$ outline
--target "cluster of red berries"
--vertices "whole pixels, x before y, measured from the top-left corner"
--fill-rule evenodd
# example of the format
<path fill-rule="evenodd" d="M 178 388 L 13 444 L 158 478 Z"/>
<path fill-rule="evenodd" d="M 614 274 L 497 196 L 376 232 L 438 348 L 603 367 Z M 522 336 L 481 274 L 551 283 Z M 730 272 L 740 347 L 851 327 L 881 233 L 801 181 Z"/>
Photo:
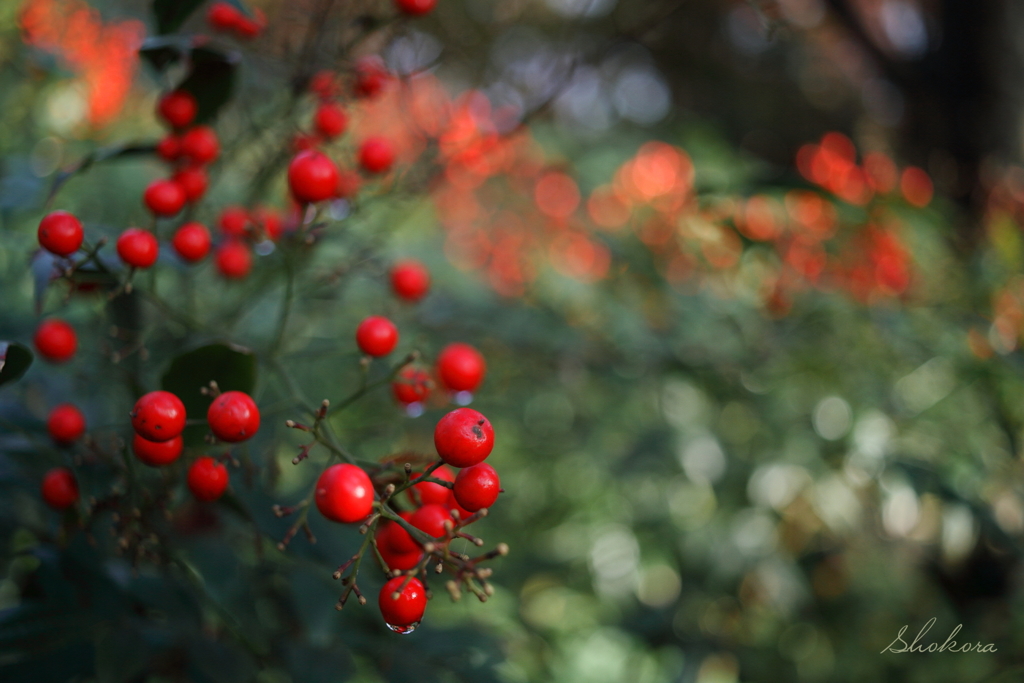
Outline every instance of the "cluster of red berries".
<path fill-rule="evenodd" d="M 213 3 L 210 7 L 207 14 L 207 21 L 214 30 L 226 33 L 232 33 L 243 39 L 251 39 L 256 37 L 266 28 L 266 18 L 263 12 L 258 8 L 254 9 L 252 17 L 247 16 L 237 8 L 228 2 L 219 1 Z"/>
<path fill-rule="evenodd" d="M 132 451 L 140 462 L 153 467 L 167 466 L 179 459 L 184 449 L 183 431 L 186 425 L 186 409 L 180 398 L 171 392 L 157 390 L 146 394 L 138 399 L 130 415 L 133 429 Z M 255 435 L 260 425 L 260 413 L 253 399 L 245 392 L 227 391 L 215 397 L 207 412 L 207 421 L 215 439 L 231 444 L 244 441 Z M 195 459 L 188 469 L 187 486 L 199 501 L 214 501 L 224 493 L 229 479 L 226 467 L 209 456 L 202 456 Z M 61 446 L 71 445 L 86 433 L 85 417 L 75 405 L 63 404 L 52 409 L 47 422 L 47 428 L 52 439 Z M 73 474 L 66 468 L 54 468 L 43 478 L 42 495 L 45 503 L 61 511 L 78 500 L 78 486 Z"/>

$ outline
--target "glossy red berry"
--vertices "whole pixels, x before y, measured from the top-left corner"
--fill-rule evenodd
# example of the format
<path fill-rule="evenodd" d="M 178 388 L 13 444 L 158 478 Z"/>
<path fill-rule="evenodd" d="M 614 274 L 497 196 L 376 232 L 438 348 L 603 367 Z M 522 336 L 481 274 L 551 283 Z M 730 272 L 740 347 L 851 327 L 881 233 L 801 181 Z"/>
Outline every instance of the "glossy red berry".
<path fill-rule="evenodd" d="M 445 386 L 453 391 L 473 391 L 481 384 L 486 372 L 486 364 L 482 354 L 470 345 L 462 343 L 452 343 L 445 347 L 438 356 L 437 365 L 438 375 Z"/>
<path fill-rule="evenodd" d="M 239 240 L 229 239 L 219 246 L 215 255 L 215 265 L 223 277 L 230 279 L 244 279 L 249 273 L 252 266 L 252 256 L 248 246 Z"/>
<path fill-rule="evenodd" d="M 454 522 L 449 511 L 443 504 L 427 504 L 417 509 L 409 520 L 410 524 L 433 538 L 445 537 L 448 533 L 445 527 L 446 522 Z"/>
<path fill-rule="evenodd" d="M 419 546 L 409 533 L 398 523 L 385 519 L 380 522 L 377 533 L 378 548 L 382 550 L 386 549 L 396 555 L 403 555 L 413 553 L 420 557 L 421 551 Z M 414 513 L 405 511 L 398 514 L 407 522 L 412 518 Z M 396 569 L 389 560 L 389 567 Z M 406 567 L 396 567 L 405 569 Z"/>
<path fill-rule="evenodd" d="M 51 411 L 48 417 L 47 424 L 48 433 L 56 443 L 65 445 L 72 443 L 77 440 L 84 434 L 86 427 L 85 417 L 75 405 L 65 403 L 55 406 Z"/>
<path fill-rule="evenodd" d="M 84 238 L 83 226 L 76 217 L 67 211 L 55 211 L 48 214 L 40 221 L 37 234 L 40 245 L 49 252 L 59 256 L 68 256 L 76 252 L 80 248 Z"/>
<path fill-rule="evenodd" d="M 170 126 L 177 129 L 184 128 L 193 122 L 198 110 L 198 105 L 196 99 L 191 93 L 181 90 L 176 90 L 165 95 L 158 101 L 157 114 Z"/>
<path fill-rule="evenodd" d="M 378 55 L 370 55 L 359 58 L 355 65 L 355 80 L 353 88 L 355 96 L 365 98 L 372 98 L 379 94 L 390 79 L 390 75 L 383 60 Z"/>
<path fill-rule="evenodd" d="M 368 516 L 372 510 L 374 495 L 372 482 L 364 470 L 353 464 L 337 464 L 329 467 L 321 474 L 315 489 L 315 500 L 318 510 L 329 520 L 344 523 L 353 523 L 361 520 Z"/>
<path fill-rule="evenodd" d="M 123 232 L 117 241 L 116 246 L 117 253 L 125 263 L 136 268 L 144 269 L 152 266 L 157 260 L 159 253 L 159 244 L 155 236 L 148 231 L 137 228 L 129 228 Z"/>
<path fill-rule="evenodd" d="M 203 168 L 197 167 L 189 167 L 178 170 L 171 179 L 180 186 L 185 193 L 186 201 L 194 203 L 203 197 L 208 187 L 208 177 L 206 172 Z"/>
<path fill-rule="evenodd" d="M 227 391 L 214 399 L 208 410 L 207 419 L 211 429 L 215 436 L 222 441 L 233 443 L 244 441 L 256 434 L 260 425 L 260 414 L 256 403 L 248 394 L 238 391 Z"/>
<path fill-rule="evenodd" d="M 231 31 L 235 29 L 240 21 L 244 16 L 237 8 L 226 2 L 214 2 L 210 7 L 207 14 L 207 20 L 211 27 L 219 31 Z"/>
<path fill-rule="evenodd" d="M 436 7 L 437 0 L 395 0 L 396 7 L 405 14 L 413 16 L 422 16 L 432 11 Z"/>
<path fill-rule="evenodd" d="M 35 333 L 33 341 L 37 352 L 51 362 L 60 363 L 68 360 L 73 357 L 77 348 L 77 336 L 73 327 L 62 320 L 51 318 L 40 323 Z"/>
<path fill-rule="evenodd" d="M 431 482 L 422 482 L 411 487 L 406 491 L 411 502 L 416 503 L 416 495 L 421 505 L 432 504 L 444 505 L 448 500 L 450 489 L 439 484 Z M 448 482 L 454 482 L 456 477 L 447 466 L 441 466 L 428 476 Z M 423 475 L 416 473 L 411 476 L 413 481 Z"/>
<path fill-rule="evenodd" d="M 164 442 L 178 437 L 184 429 L 186 422 L 186 412 L 184 404 L 175 394 L 166 391 L 158 390 L 146 394 L 139 398 L 130 414 L 133 428 L 137 434 L 150 441 Z"/>
<path fill-rule="evenodd" d="M 179 436 L 169 440 L 161 442 L 150 441 L 135 433 L 132 443 L 133 451 L 137 459 L 145 464 L 156 467 L 167 465 L 176 461 L 182 453 L 184 442 L 183 437 Z"/>
<path fill-rule="evenodd" d="M 384 137 L 377 136 L 366 139 L 360 147 L 358 155 L 360 165 L 366 172 L 375 174 L 383 173 L 389 170 L 395 161 L 395 151 L 392 142 Z"/>
<path fill-rule="evenodd" d="M 406 552 L 398 552 L 380 541 L 381 535 L 389 533 L 383 530 L 378 532 L 378 548 L 381 555 L 389 569 L 409 570 L 418 565 L 423 556 L 423 552 L 417 545 L 413 550 Z M 407 537 L 411 538 L 407 532 L 398 527 Z M 397 525 L 393 525 L 391 528 L 397 527 Z"/>
<path fill-rule="evenodd" d="M 410 579 L 404 576 L 399 576 L 391 579 L 384 584 L 379 595 L 379 606 L 385 623 L 394 631 L 407 632 L 416 626 L 422 620 L 427 601 L 425 588 L 420 580 L 414 577 Z M 395 593 L 399 593 L 396 600 Z"/>
<path fill-rule="evenodd" d="M 339 171 L 336 195 L 338 198 L 347 199 L 357 195 L 361 186 L 361 179 L 358 173 L 344 169 Z"/>
<path fill-rule="evenodd" d="M 313 203 L 332 198 L 337 193 L 338 179 L 338 171 L 333 161 L 325 155 L 315 150 L 309 150 L 298 153 L 292 160 L 288 169 L 288 181 L 292 194 L 298 202 Z"/>
<path fill-rule="evenodd" d="M 181 145 L 179 137 L 173 134 L 168 134 L 157 143 L 156 147 L 156 151 L 159 156 L 166 161 L 173 162 L 177 160 L 181 154 Z"/>
<path fill-rule="evenodd" d="M 160 179 L 152 182 L 144 191 L 143 200 L 150 212 L 157 216 L 170 217 L 178 213 L 183 207 L 187 198 L 185 191 L 175 180 Z"/>
<path fill-rule="evenodd" d="M 356 340 L 361 352 L 371 356 L 378 357 L 388 355 L 395 347 L 398 340 L 398 331 L 395 325 L 387 318 L 380 316 L 370 316 L 363 320 L 358 327 L 356 333 Z"/>
<path fill-rule="evenodd" d="M 188 262 L 192 263 L 202 260 L 209 252 L 211 245 L 211 239 L 210 234 L 206 227 L 197 222 L 190 222 L 181 226 L 176 232 L 172 240 L 172 245 L 181 258 Z"/>
<path fill-rule="evenodd" d="M 332 139 L 338 137 L 345 131 L 348 122 L 348 118 L 344 109 L 336 103 L 330 102 L 322 102 L 318 107 L 314 115 L 313 124 L 314 128 L 318 134 L 327 139 Z"/>
<path fill-rule="evenodd" d="M 196 459 L 190 467 L 187 476 L 187 484 L 194 497 L 202 502 L 210 502 L 219 499 L 226 489 L 229 482 L 229 477 L 226 467 L 221 463 L 214 461 L 211 457 L 203 456 Z"/>
<path fill-rule="evenodd" d="M 213 129 L 207 126 L 197 126 L 187 131 L 181 138 L 181 154 L 195 164 L 202 165 L 207 164 L 215 160 L 219 153 L 219 141 Z"/>
<path fill-rule="evenodd" d="M 247 234 L 250 221 L 249 215 L 246 209 L 240 206 L 229 206 L 224 208 L 219 218 L 218 227 L 223 234 L 233 237 L 243 237 Z"/>
<path fill-rule="evenodd" d="M 471 512 L 491 507 L 497 499 L 501 488 L 499 478 L 493 467 L 486 463 L 480 463 L 461 470 L 455 479 L 453 494 L 460 507 Z"/>
<path fill-rule="evenodd" d="M 73 505 L 79 499 L 79 492 L 77 482 L 72 472 L 68 468 L 60 467 L 49 470 L 44 476 L 41 487 L 41 494 L 44 501 L 47 505 L 56 510 L 63 510 Z"/>
<path fill-rule="evenodd" d="M 477 411 L 469 408 L 460 408 L 446 414 L 436 425 L 434 436 L 435 447 L 441 459 L 449 465 L 461 468 L 475 465 L 486 459 L 493 449 L 494 441 L 493 429 L 486 417 Z"/>
<path fill-rule="evenodd" d="M 419 260 L 408 259 L 394 263 L 390 275 L 393 290 L 397 296 L 408 301 L 418 301 L 428 292 L 430 284 L 430 272 Z"/>
<path fill-rule="evenodd" d="M 392 385 L 393 394 L 400 403 L 407 404 L 422 402 L 427 399 L 430 389 L 430 376 L 424 369 L 408 366 L 401 370 Z"/>

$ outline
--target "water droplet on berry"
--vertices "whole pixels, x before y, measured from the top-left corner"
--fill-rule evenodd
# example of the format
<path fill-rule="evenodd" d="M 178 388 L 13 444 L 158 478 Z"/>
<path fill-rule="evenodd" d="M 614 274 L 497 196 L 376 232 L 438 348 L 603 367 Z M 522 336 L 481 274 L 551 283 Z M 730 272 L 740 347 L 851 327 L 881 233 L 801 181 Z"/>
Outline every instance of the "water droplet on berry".
<path fill-rule="evenodd" d="M 418 621 L 406 626 L 398 626 L 390 624 L 385 622 L 387 627 L 392 631 L 399 634 L 406 635 L 411 633 L 416 630 L 420 623 Z"/>
<path fill-rule="evenodd" d="M 421 416 L 424 412 L 424 405 L 420 402 L 408 403 L 405 410 L 408 417 L 415 418 Z"/>
<path fill-rule="evenodd" d="M 473 402 L 473 394 L 468 391 L 458 391 L 454 396 L 454 401 L 457 405 L 462 406 L 466 406 Z"/>

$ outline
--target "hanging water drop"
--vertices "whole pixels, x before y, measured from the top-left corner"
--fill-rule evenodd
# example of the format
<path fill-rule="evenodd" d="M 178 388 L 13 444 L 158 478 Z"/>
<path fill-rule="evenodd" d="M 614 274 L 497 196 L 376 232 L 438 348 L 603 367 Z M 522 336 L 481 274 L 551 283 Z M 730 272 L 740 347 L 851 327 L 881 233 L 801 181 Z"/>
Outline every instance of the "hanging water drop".
<path fill-rule="evenodd" d="M 399 634 L 406 635 L 411 633 L 416 630 L 420 623 L 419 621 L 418 621 L 411 624 L 403 626 L 392 625 L 392 624 L 385 622 L 386 626 L 392 631 Z"/>

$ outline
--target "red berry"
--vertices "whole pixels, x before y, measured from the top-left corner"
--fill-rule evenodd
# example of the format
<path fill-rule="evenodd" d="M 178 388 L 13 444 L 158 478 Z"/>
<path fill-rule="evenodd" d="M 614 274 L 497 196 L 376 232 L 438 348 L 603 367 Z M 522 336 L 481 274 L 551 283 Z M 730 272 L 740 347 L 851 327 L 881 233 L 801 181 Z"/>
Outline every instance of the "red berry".
<path fill-rule="evenodd" d="M 183 128 L 192 123 L 195 118 L 198 108 L 197 101 L 191 93 L 181 90 L 176 90 L 165 95 L 159 100 L 157 110 L 158 116 L 173 128 Z"/>
<path fill-rule="evenodd" d="M 226 467 L 221 463 L 214 461 L 211 457 L 203 456 L 196 459 L 189 469 L 187 477 L 188 486 L 195 498 L 201 501 L 210 502 L 219 498 L 227 488 L 229 477 Z"/>
<path fill-rule="evenodd" d="M 80 498 L 76 480 L 71 471 L 66 468 L 60 467 L 49 470 L 44 477 L 41 486 L 41 494 L 47 505 L 56 510 L 63 510 L 73 505 Z"/>
<path fill-rule="evenodd" d="M 275 241 L 280 237 L 283 230 L 283 220 L 279 212 L 273 209 L 265 207 L 258 207 L 253 213 L 252 218 L 257 225 L 259 225 L 265 238 Z"/>
<path fill-rule="evenodd" d="M 175 394 L 166 391 L 158 390 L 146 394 L 139 398 L 130 414 L 133 428 L 137 434 L 150 441 L 163 442 L 176 438 L 182 433 L 186 423 L 186 412 L 184 404 Z"/>
<path fill-rule="evenodd" d="M 208 187 L 208 177 L 205 171 L 199 167 L 188 167 L 178 170 L 173 177 L 173 181 L 180 185 L 185 193 L 188 202 L 195 202 L 202 198 Z"/>
<path fill-rule="evenodd" d="M 411 487 L 406 491 L 410 501 L 417 503 L 413 490 L 414 488 L 419 497 L 419 504 L 423 505 L 432 504 L 446 504 L 451 489 L 432 482 L 422 482 Z M 447 466 L 442 466 L 428 476 L 449 482 L 454 482 L 456 477 Z M 412 479 L 420 478 L 421 474 L 417 473 L 412 475 Z"/>
<path fill-rule="evenodd" d="M 419 261 L 413 259 L 409 259 L 395 263 L 391 271 L 391 279 L 392 287 L 396 295 L 403 299 L 410 301 L 417 301 L 423 297 L 429 289 L 430 283 L 430 274 L 427 268 Z"/>
<path fill-rule="evenodd" d="M 452 343 L 445 347 L 438 357 L 437 364 L 438 373 L 445 386 L 454 391 L 474 391 L 483 380 L 486 370 L 486 364 L 482 355 L 472 346 L 462 343 Z"/>
<path fill-rule="evenodd" d="M 59 256 L 68 256 L 78 251 L 83 241 L 84 236 L 82 226 L 79 220 L 69 212 L 63 211 L 55 211 L 46 215 L 40 222 L 38 228 L 38 241 L 43 248 L 52 253 Z"/>
<path fill-rule="evenodd" d="M 315 500 L 318 510 L 329 520 L 344 523 L 353 523 L 361 520 L 368 516 L 372 510 L 374 495 L 373 484 L 364 470 L 352 464 L 337 464 L 329 467 L 321 474 L 315 489 Z"/>
<path fill-rule="evenodd" d="M 143 196 L 144 202 L 148 209 L 156 216 L 168 217 L 177 214 L 183 207 L 187 198 L 184 188 L 173 180 L 161 179 L 152 182 L 146 189 Z"/>
<path fill-rule="evenodd" d="M 143 269 L 151 267 L 157 260 L 159 252 L 159 244 L 155 236 L 148 231 L 137 228 L 129 228 L 123 232 L 116 242 L 116 249 L 118 254 L 124 262 L 133 267 Z"/>
<path fill-rule="evenodd" d="M 498 475 L 492 466 L 486 463 L 481 463 L 464 469 L 460 471 L 454 482 L 453 494 L 460 507 L 470 512 L 474 512 L 480 509 L 491 507 L 497 499 L 501 487 Z"/>
<path fill-rule="evenodd" d="M 399 576 L 391 579 L 384 584 L 379 595 L 379 607 L 385 622 L 392 630 L 403 632 L 411 631 L 422 620 L 427 601 L 425 589 L 421 581 L 414 577 L 410 579 L 405 576 Z M 396 600 L 394 593 L 399 593 Z"/>
<path fill-rule="evenodd" d="M 417 546 L 411 551 L 402 553 L 394 550 L 390 547 L 380 541 L 381 534 L 385 532 L 378 531 L 378 549 L 381 555 L 389 569 L 409 570 L 418 565 L 423 556 L 423 551 Z M 409 534 L 399 527 L 399 530 L 409 537 Z M 391 525 L 392 529 L 398 525 Z"/>
<path fill-rule="evenodd" d="M 317 73 L 311 78 L 308 87 L 309 91 L 322 100 L 327 100 L 340 94 L 340 90 L 338 84 L 337 79 L 334 73 L 328 70 L 324 70 Z"/>
<path fill-rule="evenodd" d="M 382 59 L 376 55 L 368 55 L 358 59 L 355 65 L 355 82 L 353 87 L 354 93 L 357 97 L 373 98 L 384 88 L 390 76 Z"/>
<path fill-rule="evenodd" d="M 260 34 L 266 25 L 266 18 L 261 9 L 255 8 L 253 18 L 242 15 L 235 27 L 235 31 L 240 37 L 248 39 L 254 38 Z"/>
<path fill-rule="evenodd" d="M 428 504 L 419 508 L 409 520 L 410 524 L 433 538 L 440 538 L 446 536 L 448 532 L 445 528 L 445 521 L 455 523 L 447 508 L 440 504 Z"/>
<path fill-rule="evenodd" d="M 219 141 L 213 129 L 207 126 L 197 126 L 186 132 L 181 138 L 181 154 L 195 164 L 202 165 L 207 164 L 216 159 L 219 153 Z"/>
<path fill-rule="evenodd" d="M 158 155 L 166 161 L 173 162 L 177 160 L 181 154 L 181 145 L 180 140 L 175 134 L 168 134 L 157 143 L 156 150 Z"/>
<path fill-rule="evenodd" d="M 138 460 L 146 464 L 154 467 L 167 465 L 177 460 L 182 453 L 184 442 L 183 438 L 179 436 L 169 440 L 161 442 L 150 441 L 135 433 L 132 444 L 133 451 Z"/>
<path fill-rule="evenodd" d="M 339 170 L 339 176 L 336 195 L 338 198 L 347 199 L 355 196 L 359 191 L 361 184 L 361 178 L 358 173 L 350 170 Z"/>
<path fill-rule="evenodd" d="M 247 394 L 239 391 L 228 391 L 215 398 L 208 409 L 207 418 L 211 429 L 216 437 L 222 441 L 233 443 L 244 441 L 252 437 L 258 431 L 260 424 L 260 414 L 257 406 L 253 399 Z"/>
<path fill-rule="evenodd" d="M 288 180 L 291 191 L 298 202 L 313 203 L 331 198 L 336 194 L 338 185 L 338 171 L 333 161 L 325 155 L 317 151 L 307 150 L 296 155 L 291 162 L 288 169 Z"/>
<path fill-rule="evenodd" d="M 59 444 L 69 444 L 79 439 L 85 431 L 86 425 L 84 416 L 76 406 L 66 403 L 54 407 L 49 414 L 47 422 L 47 429 L 52 439 Z"/>
<path fill-rule="evenodd" d="M 218 225 L 223 234 L 233 237 L 244 237 L 247 233 L 250 220 L 248 213 L 244 207 L 238 206 L 228 206 L 221 213 Z"/>
<path fill-rule="evenodd" d="M 420 368 L 408 366 L 400 371 L 397 379 L 393 382 L 392 387 L 395 398 L 403 404 L 422 402 L 426 400 L 429 394 L 430 386 L 430 377 L 426 371 Z"/>
<path fill-rule="evenodd" d="M 204 258 L 209 252 L 211 245 L 211 240 L 209 232 L 206 227 L 197 222 L 190 222 L 181 226 L 176 232 L 172 240 L 172 245 L 179 255 L 187 262 L 196 262 Z"/>
<path fill-rule="evenodd" d="M 242 279 L 248 275 L 252 266 L 252 256 L 248 247 L 239 240 L 231 239 L 224 242 L 217 250 L 215 256 L 215 264 L 218 270 L 226 279 Z"/>
<path fill-rule="evenodd" d="M 227 2 L 216 2 L 208 8 L 207 19 L 212 28 L 219 31 L 230 31 L 236 28 L 240 20 L 244 18 L 243 14 L 236 8 Z"/>
<path fill-rule="evenodd" d="M 390 353 L 396 346 L 398 339 L 398 331 L 394 324 L 387 318 L 380 316 L 370 316 L 363 320 L 358 327 L 356 333 L 356 340 L 359 347 L 365 354 L 376 357 L 384 356 Z"/>
<path fill-rule="evenodd" d="M 434 436 L 435 447 L 441 459 L 449 465 L 461 468 L 475 465 L 486 459 L 493 449 L 494 441 L 493 429 L 486 417 L 477 411 L 469 408 L 460 408 L 446 414 L 436 425 Z"/>
<path fill-rule="evenodd" d="M 396 7 L 404 13 L 413 16 L 422 16 L 432 11 L 436 7 L 437 0 L 395 0 Z"/>
<path fill-rule="evenodd" d="M 366 139 L 359 148 L 359 162 L 363 169 L 370 173 L 382 173 L 388 171 L 395 161 L 395 150 L 390 140 L 377 136 Z"/>
<path fill-rule="evenodd" d="M 445 502 L 445 507 L 454 514 L 457 510 L 459 517 L 459 519 L 464 521 L 472 516 L 472 512 L 462 507 L 455 498 L 454 493 L 450 492 L 449 499 Z"/>
<path fill-rule="evenodd" d="M 339 136 L 345 131 L 348 122 L 348 118 L 345 111 L 340 105 L 330 102 L 323 102 L 318 107 L 313 120 L 314 129 L 322 136 L 327 139 L 332 139 Z"/>
<path fill-rule="evenodd" d="M 40 323 L 34 336 L 34 345 L 39 354 L 51 362 L 59 363 L 64 362 L 73 357 L 77 348 L 77 338 L 74 328 L 62 320 L 51 318 Z"/>
<path fill-rule="evenodd" d="M 415 553 L 418 557 L 421 553 L 421 549 L 409 532 L 396 522 L 385 519 L 380 522 L 377 533 L 377 540 L 378 548 L 382 550 L 386 549 L 396 555 L 402 555 Z M 407 522 L 412 518 L 413 512 L 400 512 L 399 515 Z M 389 560 L 389 567 L 396 568 Z M 403 569 L 408 567 L 398 567 Z"/>

